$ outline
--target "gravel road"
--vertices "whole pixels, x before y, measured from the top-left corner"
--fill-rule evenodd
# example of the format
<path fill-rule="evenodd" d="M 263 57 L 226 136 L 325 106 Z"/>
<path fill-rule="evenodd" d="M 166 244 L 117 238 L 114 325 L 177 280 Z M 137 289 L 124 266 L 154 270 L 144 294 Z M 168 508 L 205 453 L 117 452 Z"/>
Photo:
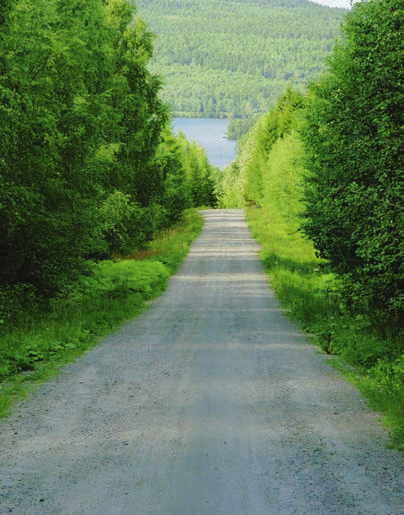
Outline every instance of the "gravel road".
<path fill-rule="evenodd" d="M 250 236 L 241 210 L 204 211 L 205 228 L 164 295 L 152 303 L 149 310 L 110 337 L 16 407 L 12 416 L 0 426 L 0 514 L 133 514 L 137 515 L 246 514 L 403 514 L 403 455 L 386 447 L 388 436 L 359 394 L 328 365 L 327 357 L 318 352 L 282 313 L 257 259 L 257 246 Z"/>

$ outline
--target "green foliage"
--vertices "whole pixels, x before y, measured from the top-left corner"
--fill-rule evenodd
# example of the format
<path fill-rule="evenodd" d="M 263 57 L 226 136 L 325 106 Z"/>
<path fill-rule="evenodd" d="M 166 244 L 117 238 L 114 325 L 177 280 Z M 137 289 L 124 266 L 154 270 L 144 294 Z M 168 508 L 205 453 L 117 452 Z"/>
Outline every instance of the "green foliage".
<path fill-rule="evenodd" d="M 305 198 L 307 220 L 304 224 L 304 231 L 314 242 L 320 256 L 328 260 L 335 272 L 341 277 L 344 301 L 356 312 L 369 314 L 378 320 L 383 334 L 400 330 L 403 313 L 403 226 L 402 193 L 403 174 L 402 159 L 402 115 L 404 104 L 404 90 L 402 57 L 404 50 L 403 24 L 404 10 L 402 0 L 366 1 L 356 5 L 343 26 L 343 38 L 336 46 L 329 60 L 329 73 L 311 87 L 307 117 L 307 125 L 303 133 L 307 158 L 306 166 L 310 173 L 306 179 Z"/>
<path fill-rule="evenodd" d="M 199 213 L 193 209 L 189 209 L 184 212 L 180 221 L 172 228 L 162 233 L 160 237 L 152 241 L 147 247 L 144 253 L 144 259 L 161 262 L 168 270 L 170 274 L 174 274 L 188 253 L 191 244 L 202 229 L 203 225 L 203 220 Z"/>
<path fill-rule="evenodd" d="M 262 206 L 282 201 L 289 205 L 290 201 L 289 195 L 295 193 L 296 200 L 299 196 L 299 186 L 301 179 L 301 165 L 296 170 L 296 164 L 300 162 L 302 153 L 297 135 L 289 140 L 289 135 L 299 124 L 299 118 L 298 113 L 303 109 L 303 95 L 288 86 L 284 94 L 279 98 L 277 103 L 267 114 L 260 117 L 254 126 L 240 141 L 235 164 L 223 171 L 223 178 L 219 179 L 223 207 L 242 207 L 246 205 Z M 273 146 L 278 144 L 277 155 L 272 158 L 271 153 Z M 289 190 L 279 197 L 279 188 L 282 183 L 282 188 Z M 280 167 L 278 159 L 285 161 Z M 275 168 L 271 165 L 275 162 Z M 289 142 L 284 144 L 284 140 Z"/>
<path fill-rule="evenodd" d="M 244 179 L 240 172 L 240 167 L 235 161 L 223 171 L 218 170 L 215 177 L 218 199 L 218 204 L 220 208 L 240 208 L 245 206 L 245 202 L 243 194 L 244 184 Z"/>
<path fill-rule="evenodd" d="M 160 286 L 167 279 L 168 275 L 163 263 L 138 262 L 134 260 L 123 260 L 121 261 L 104 261 L 95 265 L 93 274 L 87 277 L 83 277 L 81 281 L 76 284 L 73 290 L 68 297 L 67 302 L 74 302 L 91 301 L 91 298 L 106 295 L 112 297 L 125 296 L 131 293 L 139 293 L 142 297 L 146 299 L 151 297 L 156 286 Z"/>
<path fill-rule="evenodd" d="M 282 305 L 293 319 L 297 321 L 310 333 L 314 333 L 317 341 L 327 353 L 339 355 L 345 362 L 354 366 L 349 375 L 370 401 L 372 406 L 386 414 L 388 423 L 393 432 L 393 444 L 402 448 L 404 440 L 403 413 L 404 407 L 403 346 L 399 339 L 392 336 L 383 338 L 375 328 L 374 320 L 361 315 L 352 316 L 345 308 L 341 296 L 338 279 L 330 272 L 327 263 L 316 257 L 313 245 L 298 232 L 294 230 L 299 221 L 291 219 L 289 212 L 284 215 L 281 208 L 267 206 L 263 208 L 248 208 L 247 215 L 249 227 L 261 247 L 260 258 L 270 278 L 270 282 Z M 337 367 L 346 372 L 342 364 Z"/>
<path fill-rule="evenodd" d="M 7 30 L 3 32 L 0 54 L 0 248 L 1 285 L 32 284 L 43 294 L 54 295 L 82 269 L 83 258 L 90 256 L 106 256 L 127 250 L 129 242 L 139 242 L 150 237 L 150 231 L 143 231 L 138 221 L 150 217 L 150 207 L 163 188 L 159 169 L 153 166 L 153 159 L 160 141 L 160 133 L 167 120 L 167 110 L 157 97 L 161 81 L 147 71 L 146 66 L 151 56 L 151 37 L 140 20 L 133 24 L 134 10 L 124 0 L 91 0 L 84 4 L 76 0 L 58 0 L 31 2 L 19 0 L 12 4 Z"/>
<path fill-rule="evenodd" d="M 234 118 L 229 121 L 227 129 L 227 137 L 232 140 L 239 140 L 243 136 L 248 133 L 248 132 L 255 124 L 257 120 L 257 116 L 251 116 L 246 118 Z"/>
<path fill-rule="evenodd" d="M 5 327 L 1 335 L 0 360 L 0 378 L 4 380 L 8 376 L 27 370 L 34 370 L 37 364 L 48 361 L 65 350 L 72 350 L 83 346 L 96 335 L 109 331 L 117 323 L 140 310 L 142 304 L 166 283 L 168 272 L 161 263 L 145 263 L 133 261 L 106 261 L 98 265 L 93 264 L 91 276 L 84 277 L 62 298 L 53 300 L 46 313 L 41 313 L 45 304 L 33 305 L 25 316 L 15 319 L 13 324 Z"/>
<path fill-rule="evenodd" d="M 169 227 L 180 219 L 184 210 L 191 205 L 188 179 L 185 167 L 185 159 L 181 145 L 181 141 L 172 135 L 170 131 L 166 130 L 164 134 L 164 138 L 159 148 L 157 159 L 161 168 L 164 179 L 164 194 L 161 200 L 162 205 L 166 212 L 166 219 L 167 223 L 165 228 Z"/>
<path fill-rule="evenodd" d="M 346 11 L 339 9 L 332 9 L 301 0 L 244 0 L 240 1 L 214 0 L 179 1 L 175 0 L 137 0 L 139 12 L 157 35 L 152 71 L 162 74 L 165 84 L 162 97 L 170 106 L 174 116 L 211 117 L 246 116 L 257 113 L 264 113 L 284 90 L 288 81 L 303 90 L 309 79 L 318 76 L 323 68 L 324 59 L 331 49 Z"/>
<path fill-rule="evenodd" d="M 193 207 L 215 207 L 217 203 L 217 199 L 215 191 L 215 182 L 213 176 L 213 170 L 202 147 L 196 144 L 194 141 L 188 142 L 181 132 L 177 136 L 182 152 L 189 190 L 188 189 L 190 202 Z"/>
<path fill-rule="evenodd" d="M 206 159 L 201 149 L 191 151 L 197 155 L 198 171 L 187 173 L 188 160 L 183 143 L 177 142 L 168 129 L 168 110 L 159 97 L 160 79 L 147 70 L 152 54 L 152 36 L 126 0 L 90 0 L 84 3 L 77 0 L 39 0 L 33 4 L 27 0 L 2 3 L 0 17 L 2 21 L 0 60 L 0 285 L 9 298 L 23 288 L 33 287 L 34 295 L 52 297 L 75 281 L 86 268 L 88 259 L 105 259 L 130 253 L 134 247 L 144 246 L 159 232 L 179 220 L 184 209 L 197 201 L 214 202 L 209 196 L 212 191 Z"/>
<path fill-rule="evenodd" d="M 297 221 L 291 223 L 289 216 L 284 217 L 282 212 L 271 206 L 259 209 L 255 208 L 248 209 L 247 216 L 249 227 L 261 248 L 260 258 L 271 279 L 271 284 L 280 300 L 290 310 L 292 317 L 300 321 L 306 329 L 313 330 L 316 324 L 324 318 L 333 314 L 333 303 L 327 300 L 325 289 L 331 281 L 331 277 L 322 270 L 324 263 L 315 256 L 314 246 L 293 228 Z"/>
<path fill-rule="evenodd" d="M 271 284 L 281 302 L 292 318 L 300 322 L 307 331 L 314 333 L 318 342 L 327 353 L 336 354 L 356 369 L 355 381 L 371 401 L 374 407 L 386 413 L 398 443 L 404 439 L 403 418 L 403 386 L 402 363 L 403 343 L 397 331 L 397 321 L 393 317 L 388 324 L 375 308 L 363 311 L 363 298 L 352 298 L 352 306 L 347 305 L 347 280 L 334 273 L 328 261 L 316 256 L 313 243 L 303 237 L 300 227 L 305 206 L 302 201 L 304 186 L 303 180 L 307 173 L 305 167 L 318 167 L 318 155 L 308 154 L 302 142 L 301 129 L 304 125 L 305 103 L 300 95 L 298 103 L 291 102 L 293 92 L 289 91 L 267 115 L 261 118 L 252 131 L 240 140 L 236 162 L 222 173 L 218 181 L 221 203 L 224 207 L 242 207 L 245 202 L 253 200 L 262 208 L 248 208 L 247 213 L 249 226 L 261 247 L 261 260 L 269 275 Z M 326 215 L 324 204 L 320 204 L 325 196 L 320 188 L 316 194 L 323 212 L 318 215 Z M 323 176 L 326 183 L 333 171 L 327 167 Z M 328 150 L 332 145 L 325 136 L 321 140 Z M 329 210 L 337 207 L 329 200 L 327 204 Z M 333 120 L 330 115 L 328 122 L 333 128 Z M 318 227 L 322 227 L 322 220 L 317 219 Z M 339 158 L 343 160 L 341 147 Z M 338 145 L 337 137 L 332 144 Z M 360 206 L 348 206 L 353 209 Z"/>
<path fill-rule="evenodd" d="M 283 218 L 289 223 L 290 227 L 297 231 L 299 227 L 299 221 L 297 217 L 302 211 L 303 207 L 301 203 L 302 191 L 302 180 L 304 172 L 303 164 L 304 154 L 300 137 L 298 132 L 294 131 L 278 139 L 272 147 L 268 157 L 268 160 L 263 170 L 263 194 L 262 203 L 266 206 L 271 206 L 278 212 L 282 213 Z"/>
<path fill-rule="evenodd" d="M 108 333 L 119 324 L 139 313 L 143 308 L 146 300 L 153 298 L 165 288 L 169 275 L 175 272 L 189 250 L 190 244 L 200 232 L 202 225 L 202 219 L 194 210 L 185 212 L 183 218 L 171 229 L 149 244 L 147 251 L 140 252 L 136 259 L 108 261 L 92 265 L 88 271 L 74 286 L 70 285 L 62 295 L 45 303 L 35 297 L 30 299 L 27 291 L 14 292 L 12 302 L 13 306 L 4 306 L 3 302 L 10 300 L 4 293 L 0 296 L 0 318 L 4 322 L 0 327 L 0 380 L 10 385 L 0 392 L 0 413 L 3 413 L 8 404 L 16 382 L 29 381 L 53 363 L 72 359 L 96 343 L 98 337 Z M 33 376 L 17 376 L 22 371 L 32 371 Z"/>
<path fill-rule="evenodd" d="M 152 36 L 127 0 L 39 0 L 33 3 L 26 0 L 13 0 L 0 5 L 0 378 L 4 379 L 70 353 L 77 355 L 99 336 L 140 310 L 144 302 L 164 287 L 168 274 L 178 266 L 197 231 L 195 222 L 186 230 L 179 231 L 180 237 L 166 234 L 159 253 L 165 262 L 110 261 L 111 257 L 126 256 L 143 247 L 157 234 L 180 221 L 184 208 L 190 205 L 190 180 L 187 175 L 182 145 L 168 130 L 168 110 L 159 97 L 160 79 L 147 70 L 152 54 Z M 193 195 L 199 194 L 194 184 Z"/>
<path fill-rule="evenodd" d="M 12 0 L 2 0 L 2 2 L 0 5 L 0 27 L 2 27 L 2 31 L 3 30 L 2 26 L 6 24 L 8 20 L 8 16 L 12 6 Z"/>
<path fill-rule="evenodd" d="M 393 394 L 393 396 L 404 391 L 404 355 L 403 355 L 392 362 L 387 362 L 383 359 L 379 359 L 376 366 L 371 369 L 370 372 L 371 376 L 376 380 L 382 389 L 384 389 L 387 394 Z"/>

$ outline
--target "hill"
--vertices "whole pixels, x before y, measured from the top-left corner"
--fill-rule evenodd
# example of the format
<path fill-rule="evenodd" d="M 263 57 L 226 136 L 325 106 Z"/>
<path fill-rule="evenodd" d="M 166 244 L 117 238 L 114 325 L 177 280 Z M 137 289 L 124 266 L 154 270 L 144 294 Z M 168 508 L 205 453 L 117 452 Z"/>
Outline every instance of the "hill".
<path fill-rule="evenodd" d="M 268 107 L 285 89 L 287 82 L 300 89 L 304 89 L 309 79 L 317 77 L 323 68 L 324 60 L 332 48 L 346 10 L 333 9 L 302 0 L 136 0 L 138 14 L 147 22 L 148 28 L 156 34 L 154 56 L 151 66 L 152 71 L 160 74 L 165 84 L 163 98 L 171 107 L 173 114 L 177 116 L 220 117 L 240 117 L 268 111 Z"/>

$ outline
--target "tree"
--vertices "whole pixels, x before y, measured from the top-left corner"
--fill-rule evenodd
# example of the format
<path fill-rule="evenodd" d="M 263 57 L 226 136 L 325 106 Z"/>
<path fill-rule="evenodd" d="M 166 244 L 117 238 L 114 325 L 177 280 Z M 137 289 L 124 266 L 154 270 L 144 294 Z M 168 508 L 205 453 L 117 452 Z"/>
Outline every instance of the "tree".
<path fill-rule="evenodd" d="M 217 197 L 215 191 L 215 181 L 213 177 L 213 170 L 209 163 L 205 152 L 201 146 L 197 145 L 194 141 L 188 142 L 181 132 L 178 135 L 178 140 L 180 144 L 188 183 L 190 200 L 193 207 L 210 206 L 215 207 L 217 203 Z"/>
<path fill-rule="evenodd" d="M 8 21 L 1 27 L 0 76 L 0 279 L 1 285 L 30 284 L 46 295 L 52 295 L 59 290 L 81 270 L 85 258 L 106 256 L 127 250 L 128 246 L 145 242 L 155 230 L 159 210 L 154 208 L 164 189 L 161 170 L 154 166 L 154 160 L 168 116 L 167 109 L 158 97 L 161 80 L 146 69 L 152 54 L 152 37 L 141 20 L 134 17 L 136 11 L 124 0 L 38 0 L 33 3 L 27 0 L 16 0 L 3 5 L 2 19 Z"/>
<path fill-rule="evenodd" d="M 189 186 L 187 179 L 183 155 L 180 143 L 177 138 L 172 135 L 171 131 L 167 128 L 163 134 L 163 141 L 156 156 L 164 178 L 164 192 L 161 203 L 166 212 L 164 228 L 168 227 L 179 220 L 184 209 L 191 206 Z"/>
<path fill-rule="evenodd" d="M 404 36 L 403 32 L 404 6 L 402 0 L 372 0 L 355 5 L 342 28 L 343 37 L 334 49 L 328 63 L 330 72 L 318 82 L 311 86 L 304 139 L 307 156 L 306 165 L 309 171 L 305 186 L 306 220 L 303 230 L 314 242 L 320 256 L 328 260 L 334 270 L 341 278 L 348 304 L 353 303 L 364 311 L 373 310 L 385 325 L 386 318 L 396 324 L 403 313 L 403 228 L 402 193 L 403 175 L 402 114 L 404 110 Z"/>
<path fill-rule="evenodd" d="M 299 0 L 240 0 L 231 2 L 227 0 L 194 0 L 190 1 L 164 0 L 137 0 L 136 4 L 151 28 L 158 35 L 151 69 L 163 75 L 165 79 L 162 94 L 176 116 L 214 117 L 247 116 L 265 112 L 285 90 L 289 79 L 295 88 L 304 89 L 309 78 L 318 77 L 324 66 L 324 59 L 328 54 L 339 31 L 340 22 L 347 11 L 340 9 L 332 9 L 310 2 Z"/>
<path fill-rule="evenodd" d="M 240 154 L 239 158 L 242 170 L 242 174 L 245 178 L 244 193 L 244 197 L 247 205 L 262 205 L 264 192 L 263 174 L 265 173 L 266 166 L 269 154 L 276 141 L 291 133 L 296 121 L 294 113 L 303 107 L 303 96 L 300 92 L 293 90 L 289 84 L 284 94 L 280 96 L 276 105 L 265 115 L 261 117 L 242 143 L 243 150 Z"/>

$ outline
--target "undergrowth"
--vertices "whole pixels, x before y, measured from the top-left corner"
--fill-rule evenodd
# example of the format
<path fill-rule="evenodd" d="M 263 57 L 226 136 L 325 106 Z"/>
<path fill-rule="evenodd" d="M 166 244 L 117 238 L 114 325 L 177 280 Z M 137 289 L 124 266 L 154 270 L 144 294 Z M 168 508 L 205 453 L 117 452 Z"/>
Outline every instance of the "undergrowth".
<path fill-rule="evenodd" d="M 363 315 L 353 314 L 343 303 L 338 293 L 339 287 L 336 277 L 328 271 L 327 263 L 317 258 L 312 243 L 303 238 L 297 230 L 297 223 L 287 220 L 274 208 L 248 208 L 247 217 L 250 229 L 261 247 L 261 260 L 269 276 L 271 284 L 283 306 L 289 309 L 290 316 L 301 324 L 305 330 L 315 335 L 319 344 L 325 352 L 339 356 L 350 367 L 338 366 L 348 378 L 358 386 L 368 400 L 371 407 L 385 414 L 386 422 L 392 432 L 392 446 L 404 451 L 404 351 L 402 341 L 396 336 L 389 333 L 389 327 L 380 327 L 377 321 Z"/>
<path fill-rule="evenodd" d="M 54 373 L 62 364 L 75 359 L 98 342 L 100 337 L 110 333 L 125 321 L 139 314 L 145 308 L 145 302 L 157 296 L 166 287 L 169 276 L 175 272 L 187 254 L 191 243 L 199 233 L 203 223 L 199 214 L 194 210 L 186 210 L 182 221 L 152 242 L 144 250 L 134 250 L 132 255 L 89 265 L 89 273 L 67 289 L 60 297 L 47 302 L 26 295 L 12 301 L 12 309 L 3 309 L 4 315 L 0 335 L 0 416 L 4 416 L 13 400 L 24 395 L 35 382 L 42 381 Z"/>

